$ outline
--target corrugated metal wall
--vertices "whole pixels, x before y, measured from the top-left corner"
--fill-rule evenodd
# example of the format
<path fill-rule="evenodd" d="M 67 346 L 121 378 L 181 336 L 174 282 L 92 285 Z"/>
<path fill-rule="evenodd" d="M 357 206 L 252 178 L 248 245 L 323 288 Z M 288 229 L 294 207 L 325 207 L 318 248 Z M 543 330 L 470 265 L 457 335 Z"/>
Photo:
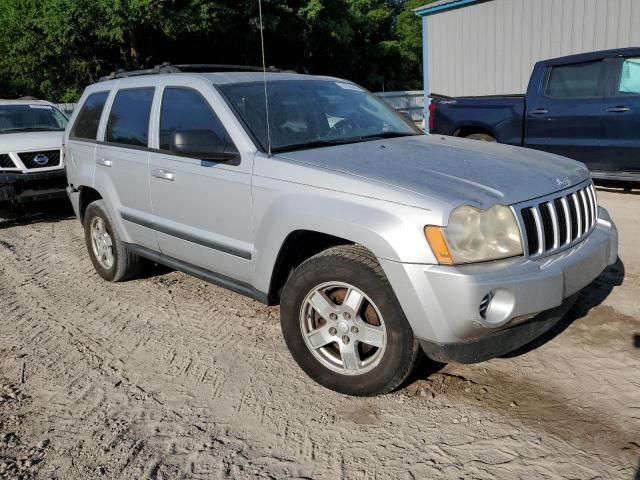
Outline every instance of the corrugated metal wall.
<path fill-rule="evenodd" d="M 507 93 L 524 93 L 534 64 L 539 60 L 572 54 L 617 47 L 640 46 L 640 0 L 493 0 L 427 17 L 428 33 L 430 88 L 431 92 L 454 96 L 469 95 L 487 95 Z"/>

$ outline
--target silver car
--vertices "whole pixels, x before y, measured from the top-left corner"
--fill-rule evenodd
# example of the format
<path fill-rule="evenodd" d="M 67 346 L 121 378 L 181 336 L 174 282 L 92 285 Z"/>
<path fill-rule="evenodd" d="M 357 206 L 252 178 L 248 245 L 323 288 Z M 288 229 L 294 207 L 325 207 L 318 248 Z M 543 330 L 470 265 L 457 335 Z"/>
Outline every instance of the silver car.
<path fill-rule="evenodd" d="M 295 360 L 312 379 L 331 389 L 356 396 L 386 393 L 403 384 L 422 355 L 436 361 L 479 362 L 515 350 L 549 330 L 573 304 L 577 293 L 617 259 L 617 231 L 606 210 L 599 206 L 589 173 L 581 163 L 546 153 L 455 138 L 425 135 L 371 94 L 347 80 L 277 72 L 227 72 L 205 73 L 165 67 L 146 72 L 116 74 L 87 88 L 64 136 L 70 198 L 85 230 L 88 251 L 97 272 L 108 281 L 132 279 L 149 259 L 281 308 L 282 333 Z"/>

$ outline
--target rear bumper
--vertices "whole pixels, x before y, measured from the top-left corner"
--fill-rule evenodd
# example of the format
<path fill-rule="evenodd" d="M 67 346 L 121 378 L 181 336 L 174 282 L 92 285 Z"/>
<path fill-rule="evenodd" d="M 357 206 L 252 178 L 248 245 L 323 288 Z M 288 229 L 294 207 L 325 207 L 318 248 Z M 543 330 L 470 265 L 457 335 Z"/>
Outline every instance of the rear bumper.
<path fill-rule="evenodd" d="M 64 169 L 60 169 L 51 171 L 27 173 L 0 173 L 0 202 L 21 203 L 27 203 L 65 197 L 67 184 L 66 173 Z"/>
<path fill-rule="evenodd" d="M 576 246 L 552 256 L 534 260 L 522 257 L 487 263 L 454 267 L 434 265 L 404 264 L 381 259 L 381 264 L 418 339 L 453 350 L 499 334 L 503 342 L 517 331 L 514 326 L 532 322 L 542 313 L 562 307 L 566 301 L 598 277 L 603 270 L 617 260 L 617 231 L 606 210 L 600 208 L 598 222 L 592 233 Z M 481 314 L 481 302 L 491 297 L 491 303 L 485 315 Z M 530 340 L 533 329 L 526 337 Z"/>

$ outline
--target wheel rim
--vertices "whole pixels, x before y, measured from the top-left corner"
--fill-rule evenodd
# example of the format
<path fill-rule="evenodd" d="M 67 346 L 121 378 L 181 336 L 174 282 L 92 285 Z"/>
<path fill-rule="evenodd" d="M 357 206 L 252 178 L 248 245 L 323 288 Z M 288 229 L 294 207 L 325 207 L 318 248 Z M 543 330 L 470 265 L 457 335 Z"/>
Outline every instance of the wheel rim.
<path fill-rule="evenodd" d="M 364 292 L 350 284 L 339 282 L 328 282 L 317 286 L 309 292 L 303 301 L 300 313 L 300 327 L 307 348 L 322 365 L 335 372 L 345 375 L 361 375 L 374 369 L 383 358 L 387 342 L 386 328 L 383 317 L 375 304 Z"/>
<path fill-rule="evenodd" d="M 91 220 L 90 229 L 90 234 L 92 247 L 94 255 L 98 262 L 104 269 L 108 270 L 112 268 L 114 264 L 113 243 L 112 239 L 106 227 L 106 224 L 101 217 L 95 217 Z"/>

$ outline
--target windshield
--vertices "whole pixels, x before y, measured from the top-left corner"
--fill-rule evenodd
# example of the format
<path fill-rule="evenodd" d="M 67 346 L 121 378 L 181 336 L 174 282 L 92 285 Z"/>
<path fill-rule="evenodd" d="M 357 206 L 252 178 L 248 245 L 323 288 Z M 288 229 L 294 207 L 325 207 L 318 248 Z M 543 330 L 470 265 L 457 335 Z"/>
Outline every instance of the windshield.
<path fill-rule="evenodd" d="M 277 152 L 338 144 L 352 143 L 381 138 L 422 134 L 419 130 L 383 102 L 354 84 L 337 81 L 311 80 L 268 81 L 269 119 L 272 152 Z M 220 89 L 265 151 L 267 143 L 264 82 L 222 85 Z"/>
<path fill-rule="evenodd" d="M 26 131 L 55 131 L 64 130 L 67 124 L 68 120 L 59 110 L 49 105 L 39 104 L 13 104 L 11 105 L 0 105 L 0 134 L 5 133 L 12 133 Z"/>

